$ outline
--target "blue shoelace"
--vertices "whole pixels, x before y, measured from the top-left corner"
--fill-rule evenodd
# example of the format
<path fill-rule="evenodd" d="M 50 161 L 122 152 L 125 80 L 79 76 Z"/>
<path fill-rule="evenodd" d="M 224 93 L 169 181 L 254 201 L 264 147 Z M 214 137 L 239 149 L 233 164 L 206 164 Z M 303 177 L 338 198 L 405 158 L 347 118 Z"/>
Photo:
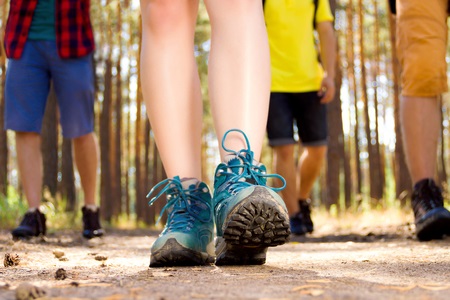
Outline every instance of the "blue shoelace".
<path fill-rule="evenodd" d="M 234 165 L 228 165 L 228 168 L 242 168 L 242 172 L 238 174 L 234 172 L 229 172 L 220 168 L 218 176 L 226 175 L 230 177 L 230 179 L 225 187 L 220 189 L 227 189 L 230 193 L 234 194 L 243 189 L 250 186 L 257 185 L 266 186 L 267 178 L 276 178 L 282 181 L 283 186 L 278 188 L 274 187 L 267 187 L 276 192 L 283 190 L 286 186 L 286 182 L 284 178 L 277 174 L 266 174 L 264 170 L 258 165 L 253 165 L 254 158 L 254 154 L 251 150 L 249 140 L 243 131 L 239 129 L 229 129 L 224 135 L 222 142 L 222 147 L 225 151 L 234 155 L 239 158 L 242 163 Z M 239 132 L 244 136 L 247 148 L 239 151 L 235 151 L 226 147 L 225 142 L 227 135 L 231 132 Z"/>
<path fill-rule="evenodd" d="M 168 229 L 179 230 L 185 229 L 189 226 L 193 226 L 193 223 L 196 219 L 204 223 L 212 221 L 212 216 L 210 212 L 207 218 L 201 216 L 201 212 L 203 208 L 199 207 L 200 203 L 204 204 L 211 212 L 211 207 L 209 203 L 203 201 L 199 195 L 203 191 L 199 187 L 192 189 L 183 190 L 180 177 L 176 176 L 172 179 L 165 179 L 153 187 L 147 195 L 148 199 L 160 186 L 165 185 L 157 195 L 150 199 L 148 204 L 151 205 L 165 193 L 167 198 L 167 203 L 161 211 L 156 223 L 158 224 L 165 211 L 168 210 L 168 219 L 167 223 Z M 180 216 L 180 218 L 176 218 L 176 216 Z"/>

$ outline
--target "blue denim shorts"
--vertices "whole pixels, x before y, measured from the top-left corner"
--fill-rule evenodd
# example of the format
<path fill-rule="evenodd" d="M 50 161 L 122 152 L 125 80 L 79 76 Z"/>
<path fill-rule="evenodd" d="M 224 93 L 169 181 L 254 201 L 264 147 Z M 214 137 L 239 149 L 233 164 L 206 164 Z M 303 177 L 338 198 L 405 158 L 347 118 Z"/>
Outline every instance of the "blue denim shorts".
<path fill-rule="evenodd" d="M 58 102 L 59 112 L 59 118 L 62 129 L 63 136 L 67 138 L 75 138 L 89 133 L 94 130 L 94 81 L 92 61 L 92 54 L 77 59 L 61 59 L 58 55 L 56 41 L 27 41 L 21 59 L 8 59 L 5 88 L 5 128 L 16 131 L 25 132 L 41 132 L 43 118 L 50 87 L 52 80 Z"/>
<path fill-rule="evenodd" d="M 270 103 L 267 127 L 268 138 L 270 146 L 279 146 L 297 143 L 295 136 L 295 129 L 297 129 L 300 140 L 303 146 L 317 146 L 326 145 L 328 133 L 327 128 L 327 115 L 326 104 L 320 103 L 320 99 L 316 92 L 294 93 L 286 93 L 272 92 L 270 98 Z"/>

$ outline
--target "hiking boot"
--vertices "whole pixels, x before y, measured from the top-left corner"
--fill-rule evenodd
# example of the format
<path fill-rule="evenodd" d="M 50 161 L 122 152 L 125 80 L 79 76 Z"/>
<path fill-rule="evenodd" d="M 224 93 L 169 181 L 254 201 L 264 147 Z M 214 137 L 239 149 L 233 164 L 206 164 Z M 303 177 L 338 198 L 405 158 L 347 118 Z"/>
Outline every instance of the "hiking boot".
<path fill-rule="evenodd" d="M 97 206 L 96 211 L 90 210 L 92 209 L 85 207 L 87 206 L 83 206 L 82 209 L 83 231 L 82 235 L 87 239 L 91 239 L 95 237 L 100 237 L 104 235 L 104 230 L 101 228 L 99 214 L 99 209 Z"/>
<path fill-rule="evenodd" d="M 290 218 L 290 222 L 291 232 L 295 235 L 304 235 L 307 233 L 312 233 L 314 228 L 313 227 L 313 223 L 311 217 L 310 199 L 305 200 L 299 200 L 300 211 Z"/>
<path fill-rule="evenodd" d="M 416 234 L 419 241 L 428 241 L 434 239 L 441 239 L 445 235 L 450 235 L 450 213 L 443 205 L 443 197 L 440 188 L 436 186 L 435 182 L 431 179 L 425 179 L 420 181 L 414 186 L 414 190 L 412 196 L 412 206 L 415 216 Z"/>
<path fill-rule="evenodd" d="M 12 231 L 13 239 L 35 237 L 46 234 L 46 220 L 45 215 L 40 212 L 38 208 L 33 212 L 27 212 L 24 216 L 19 226 Z"/>
<path fill-rule="evenodd" d="M 274 177 L 280 179 L 285 184 L 284 178 L 276 174 L 267 175 L 265 166 L 254 161 L 247 136 L 241 130 L 233 129 L 225 133 L 222 143 L 223 149 L 233 155 L 231 159 L 224 163 L 219 164 L 215 173 L 213 201 L 217 234 L 216 247 L 216 265 L 256 265 L 265 264 L 267 248 L 287 243 L 290 234 L 288 213 L 284 202 L 276 192 L 285 188 L 270 188 L 266 186 L 267 178 Z M 247 148 L 237 152 L 225 148 L 224 144 L 227 134 L 233 131 L 242 133 L 246 141 Z"/>
<path fill-rule="evenodd" d="M 214 247 L 213 243 L 214 225 L 212 213 L 211 195 L 209 189 L 206 184 L 195 179 L 181 179 L 177 176 L 172 179 L 166 179 L 155 186 L 150 192 L 147 197 L 163 184 L 167 184 L 158 194 L 149 201 L 150 206 L 164 193 L 166 193 L 167 203 L 161 211 L 161 216 L 167 209 L 168 213 L 167 221 L 163 231 L 153 244 L 151 250 L 150 267 L 183 266 L 205 265 L 213 263 L 214 259 Z"/>

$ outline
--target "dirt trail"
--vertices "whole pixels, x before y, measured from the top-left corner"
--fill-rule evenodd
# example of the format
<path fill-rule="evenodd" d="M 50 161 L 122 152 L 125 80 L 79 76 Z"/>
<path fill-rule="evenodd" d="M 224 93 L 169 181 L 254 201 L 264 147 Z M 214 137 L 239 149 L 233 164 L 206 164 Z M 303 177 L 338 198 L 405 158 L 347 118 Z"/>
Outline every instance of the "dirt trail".
<path fill-rule="evenodd" d="M 450 299 L 450 238 L 424 243 L 414 240 L 410 225 L 358 230 L 356 235 L 350 230 L 331 233 L 318 232 L 306 238 L 293 238 L 290 243 L 269 250 L 266 264 L 262 266 L 230 267 L 185 267 L 149 269 L 149 248 L 158 233 L 146 230 L 125 231 L 121 230 L 109 231 L 105 238 L 92 242 L 83 241 L 78 231 L 59 231 L 43 240 L 36 239 L 26 242 L 12 242 L 8 231 L 0 230 L 0 252 L 2 259 L 7 252 L 20 257 L 20 265 L 8 267 L 0 266 L 0 299 L 15 299 L 15 290 L 22 282 L 27 282 L 45 290 L 47 299 L 102 299 L 106 300 L 131 299 L 346 299 Z M 64 269 L 64 274 L 59 280 L 54 277 L 58 269 Z"/>

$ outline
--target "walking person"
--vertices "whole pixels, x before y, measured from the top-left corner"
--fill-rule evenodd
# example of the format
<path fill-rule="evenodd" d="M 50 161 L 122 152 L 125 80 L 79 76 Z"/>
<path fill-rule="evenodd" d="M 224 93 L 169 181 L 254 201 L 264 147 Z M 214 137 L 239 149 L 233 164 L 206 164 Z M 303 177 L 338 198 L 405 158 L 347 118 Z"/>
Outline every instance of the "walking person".
<path fill-rule="evenodd" d="M 12 231 L 13 238 L 26 238 L 46 234 L 46 217 L 39 209 L 42 191 L 42 178 L 43 174 L 41 147 L 41 128 L 51 81 L 58 100 L 62 133 L 65 138 L 73 139 L 75 159 L 84 193 L 83 220 L 83 236 L 88 239 L 104 235 L 99 220 L 99 209 L 96 203 L 96 192 L 98 157 L 98 146 L 94 128 L 94 83 L 92 63 L 92 53 L 95 48 L 89 11 L 90 7 L 90 0 L 11 0 L 9 14 L 7 21 L 4 44 L 8 61 L 5 88 L 5 128 L 15 132 L 17 159 L 20 179 L 29 208 L 19 226 Z"/>
<path fill-rule="evenodd" d="M 441 238 L 445 235 L 450 235 L 450 213 L 444 206 L 442 191 L 435 182 L 438 145 L 441 126 L 441 106 L 440 95 L 448 90 L 446 56 L 448 31 L 447 26 L 448 11 L 449 7 L 448 0 L 430 0 L 425 2 L 418 0 L 399 0 L 390 2 L 392 11 L 396 12 L 397 48 L 398 57 L 402 68 L 401 79 L 400 120 L 407 163 L 413 186 L 411 204 L 415 217 L 416 235 L 418 240 L 425 241 Z"/>
<path fill-rule="evenodd" d="M 285 178 L 287 183 L 286 188 L 281 193 L 289 211 L 291 232 L 297 235 L 302 235 L 313 232 L 314 228 L 311 216 L 311 203 L 310 196 L 313 186 L 321 171 L 327 152 L 327 123 L 326 104 L 334 99 L 335 87 L 336 40 L 332 23 L 333 19 L 328 0 L 300 0 L 296 1 L 274 0 L 265 0 L 264 11 L 269 40 L 271 59 L 272 77 L 270 103 L 267 128 L 269 144 L 273 149 L 275 161 L 275 171 Z M 315 45 L 314 30 L 317 30 L 320 49 L 320 56 Z M 296 158 L 296 148 L 297 144 L 303 150 L 299 159 Z M 298 128 L 299 140 L 296 140 L 294 126 Z"/>
<path fill-rule="evenodd" d="M 168 178 L 155 187 L 164 187 L 160 193 L 150 192 L 151 204 L 165 193 L 167 202 L 165 209 L 168 213 L 168 219 L 164 229 L 151 248 L 150 268 L 177 265 L 202 265 L 214 262 L 219 265 L 264 264 L 268 247 L 280 245 L 286 242 L 290 234 L 288 216 L 284 202 L 275 190 L 266 186 L 266 179 L 275 175 L 267 175 L 265 166 L 259 162 L 265 131 L 268 110 L 270 77 L 269 49 L 260 0 L 230 0 L 226 1 L 204 0 L 211 23 L 211 49 L 208 67 L 209 94 L 216 133 L 221 147 L 220 155 L 222 161 L 218 166 L 214 175 L 214 189 L 212 193 L 201 177 L 202 101 L 198 72 L 194 54 L 194 36 L 199 0 L 141 0 L 142 24 L 143 28 L 141 62 L 143 94 L 156 143 Z M 214 226 L 218 240 L 214 246 Z"/>

